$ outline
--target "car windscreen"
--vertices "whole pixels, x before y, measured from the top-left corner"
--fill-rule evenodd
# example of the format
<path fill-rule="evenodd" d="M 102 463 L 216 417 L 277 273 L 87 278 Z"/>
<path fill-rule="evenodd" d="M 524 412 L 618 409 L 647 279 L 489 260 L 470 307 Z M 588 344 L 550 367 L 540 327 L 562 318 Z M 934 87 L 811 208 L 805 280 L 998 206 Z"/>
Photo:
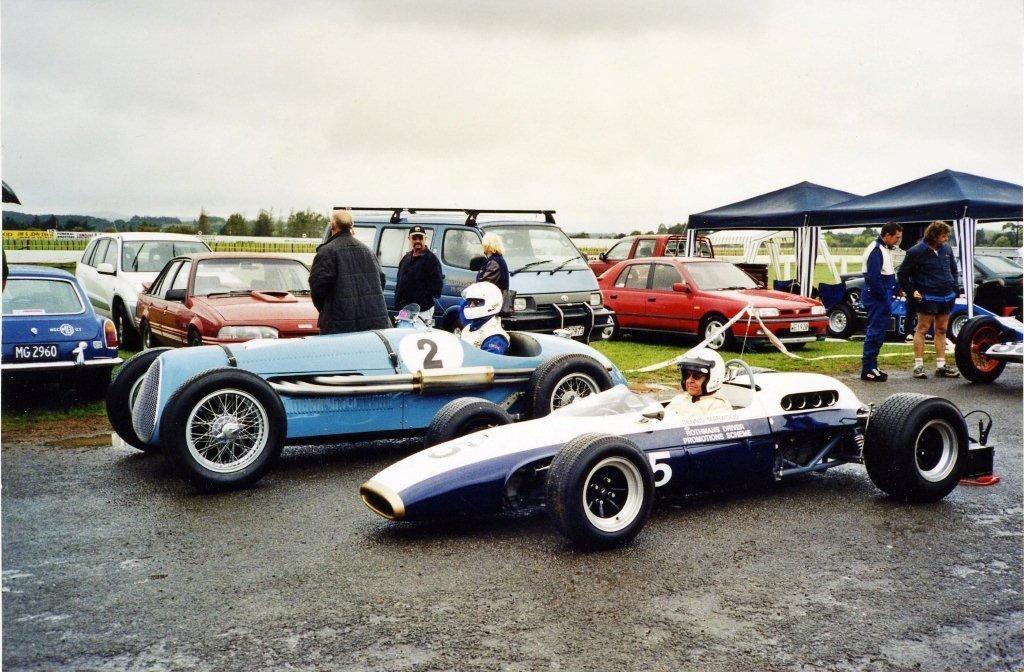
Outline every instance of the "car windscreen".
<path fill-rule="evenodd" d="M 209 248 L 201 242 L 191 241 L 173 241 L 148 240 L 144 241 L 127 241 L 123 242 L 121 268 L 125 272 L 159 272 L 169 260 L 175 257 L 190 254 L 208 252 Z"/>
<path fill-rule="evenodd" d="M 48 315 L 77 314 L 83 312 L 84 308 L 79 296 L 73 285 L 68 281 L 52 279 L 20 278 L 11 277 L 3 291 L 2 311 L 3 315 Z"/>
<path fill-rule="evenodd" d="M 1011 260 L 1003 257 L 995 256 L 977 256 L 975 259 L 977 263 L 983 267 L 989 274 L 999 276 L 1020 276 L 1022 273 L 1022 267 Z"/>
<path fill-rule="evenodd" d="M 511 272 L 529 269 L 542 270 L 553 270 L 557 268 L 568 270 L 579 270 L 588 268 L 575 246 L 559 228 L 553 226 L 516 224 L 486 226 L 484 232 L 497 234 L 501 240 L 505 249 L 504 257 Z"/>
<path fill-rule="evenodd" d="M 700 263 L 685 264 L 685 267 L 699 290 L 752 289 L 757 287 L 756 282 L 742 270 L 733 264 L 722 262 L 704 262 Z"/>
<path fill-rule="evenodd" d="M 256 259 L 207 259 L 199 262 L 196 271 L 193 288 L 193 295 L 244 293 L 251 291 L 285 291 L 293 293 L 309 293 L 309 272 L 305 265 L 298 261 L 278 259 Z"/>

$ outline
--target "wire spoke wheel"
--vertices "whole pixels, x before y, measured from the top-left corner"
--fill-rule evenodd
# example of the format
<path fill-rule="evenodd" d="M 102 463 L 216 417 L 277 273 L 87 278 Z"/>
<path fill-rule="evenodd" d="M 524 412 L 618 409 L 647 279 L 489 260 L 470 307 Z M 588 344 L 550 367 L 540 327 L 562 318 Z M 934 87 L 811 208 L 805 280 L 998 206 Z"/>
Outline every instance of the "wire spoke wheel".
<path fill-rule="evenodd" d="M 551 410 L 553 411 L 569 405 L 578 399 L 599 392 L 601 388 L 595 380 L 586 374 L 575 372 L 564 376 L 555 386 L 551 399 Z"/>
<path fill-rule="evenodd" d="M 244 469 L 259 457 L 268 444 L 268 415 L 262 404 L 250 393 L 237 389 L 223 389 L 206 395 L 193 407 L 186 421 L 186 445 L 193 458 L 203 467 L 216 473 L 232 473 Z"/>
<path fill-rule="evenodd" d="M 583 505 L 587 518 L 594 527 L 605 532 L 615 532 L 621 530 L 631 524 L 641 510 L 643 503 L 643 482 L 639 470 L 631 461 L 622 457 L 614 456 L 600 461 L 591 469 L 584 482 L 583 495 Z"/>
<path fill-rule="evenodd" d="M 958 452 L 958 443 L 955 431 L 949 423 L 940 419 L 934 419 L 924 425 L 918 434 L 915 444 L 915 458 L 918 471 L 925 480 L 932 482 L 939 482 L 948 477 L 956 465 Z"/>

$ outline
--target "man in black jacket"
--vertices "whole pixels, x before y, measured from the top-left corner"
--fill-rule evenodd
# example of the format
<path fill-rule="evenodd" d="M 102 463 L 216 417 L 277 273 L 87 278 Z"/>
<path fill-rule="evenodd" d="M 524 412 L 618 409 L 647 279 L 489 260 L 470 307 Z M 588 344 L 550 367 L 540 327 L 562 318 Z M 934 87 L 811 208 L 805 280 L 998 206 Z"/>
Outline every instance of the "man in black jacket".
<path fill-rule="evenodd" d="M 441 265 L 436 256 L 426 246 L 424 229 L 420 226 L 413 226 L 409 234 L 410 250 L 401 260 L 398 267 L 395 294 L 395 309 L 400 310 L 408 304 L 418 304 L 420 311 L 420 316 L 428 326 L 433 326 L 434 300 L 442 295 L 443 275 Z"/>
<path fill-rule="evenodd" d="M 320 314 L 319 325 L 321 335 L 387 328 L 391 326 L 383 294 L 384 275 L 373 253 L 353 235 L 353 220 L 348 210 L 338 209 L 333 211 L 331 221 L 331 236 L 317 248 L 309 279 L 312 301 Z"/>

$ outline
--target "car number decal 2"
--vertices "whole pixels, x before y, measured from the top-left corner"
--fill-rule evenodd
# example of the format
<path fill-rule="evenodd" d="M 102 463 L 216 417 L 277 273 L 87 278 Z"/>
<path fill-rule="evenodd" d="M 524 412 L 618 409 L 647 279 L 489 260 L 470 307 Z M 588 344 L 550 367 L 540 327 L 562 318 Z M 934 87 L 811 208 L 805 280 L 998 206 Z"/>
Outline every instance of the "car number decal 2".
<path fill-rule="evenodd" d="M 463 362 L 463 349 L 460 340 L 455 336 L 446 332 L 435 330 L 428 331 L 424 330 L 411 333 L 403 338 L 399 344 L 399 355 L 406 368 L 411 372 L 447 369 L 460 367 Z"/>

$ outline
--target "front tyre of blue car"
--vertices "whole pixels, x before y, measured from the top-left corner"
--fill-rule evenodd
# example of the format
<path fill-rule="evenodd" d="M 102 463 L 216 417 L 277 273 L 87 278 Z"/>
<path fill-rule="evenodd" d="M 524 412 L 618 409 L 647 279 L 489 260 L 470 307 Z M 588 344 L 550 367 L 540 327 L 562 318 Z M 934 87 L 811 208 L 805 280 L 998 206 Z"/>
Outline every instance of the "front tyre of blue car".
<path fill-rule="evenodd" d="M 958 408 L 946 399 L 920 394 L 900 393 L 891 396 L 872 412 L 865 435 L 864 462 L 869 477 L 878 488 L 897 499 L 910 502 L 925 503 L 939 501 L 955 489 L 967 459 L 968 441 L 966 424 Z"/>
<path fill-rule="evenodd" d="M 286 434 L 286 415 L 282 402 L 274 390 L 257 375 L 231 367 L 204 372 L 187 381 L 169 400 L 160 421 L 160 442 L 170 466 L 181 476 L 201 490 L 214 491 L 246 487 L 258 481 L 272 465 L 282 450 Z"/>
<path fill-rule="evenodd" d="M 132 414 L 134 403 L 140 392 L 144 377 L 152 364 L 162 353 L 172 348 L 154 348 L 137 353 L 118 368 L 113 375 L 106 393 L 106 410 L 108 419 L 114 430 L 127 445 L 146 452 L 156 451 L 157 447 L 141 440 L 134 428 Z"/>
<path fill-rule="evenodd" d="M 548 514 L 558 530 L 579 547 L 592 550 L 609 549 L 627 544 L 640 532 L 648 517 L 653 503 L 654 487 L 653 475 L 643 452 L 631 441 L 622 437 L 593 433 L 580 436 L 565 444 L 552 460 L 545 486 L 545 503 Z"/>

